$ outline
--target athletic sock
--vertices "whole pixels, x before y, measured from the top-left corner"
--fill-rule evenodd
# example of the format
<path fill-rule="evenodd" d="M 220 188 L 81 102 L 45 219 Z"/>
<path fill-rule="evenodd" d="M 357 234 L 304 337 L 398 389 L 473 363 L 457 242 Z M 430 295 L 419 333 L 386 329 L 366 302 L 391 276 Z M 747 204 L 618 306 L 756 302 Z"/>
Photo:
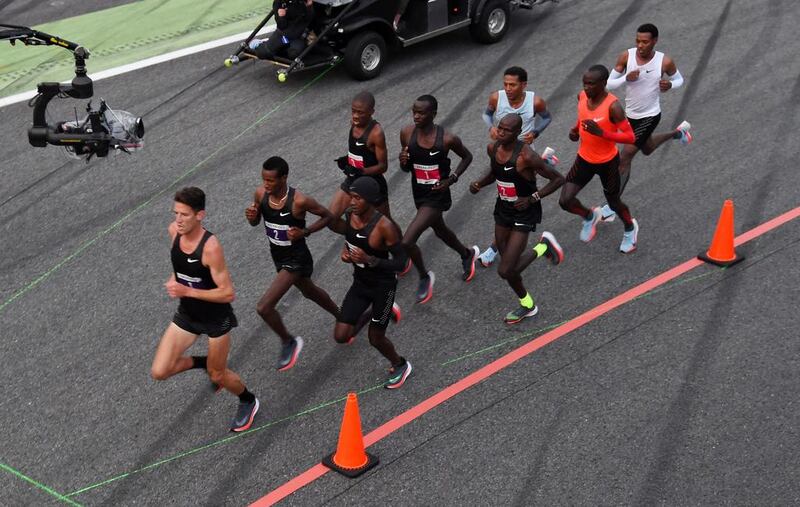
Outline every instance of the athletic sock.
<path fill-rule="evenodd" d="M 538 243 L 533 249 L 537 255 L 537 257 L 541 257 L 542 256 L 546 253 L 547 249 L 547 245 L 543 243 Z"/>
<path fill-rule="evenodd" d="M 191 356 L 193 363 L 191 369 L 207 369 L 207 356 Z"/>
<path fill-rule="evenodd" d="M 245 387 L 244 391 L 238 395 L 239 399 L 241 403 L 252 403 L 255 399 L 255 395 L 254 397 L 253 393 L 249 392 L 246 387 Z"/>
<path fill-rule="evenodd" d="M 520 299 L 519 301 L 521 306 L 525 308 L 529 309 L 533 308 L 534 304 L 534 301 L 532 297 L 529 293 L 526 293 L 525 297 Z"/>

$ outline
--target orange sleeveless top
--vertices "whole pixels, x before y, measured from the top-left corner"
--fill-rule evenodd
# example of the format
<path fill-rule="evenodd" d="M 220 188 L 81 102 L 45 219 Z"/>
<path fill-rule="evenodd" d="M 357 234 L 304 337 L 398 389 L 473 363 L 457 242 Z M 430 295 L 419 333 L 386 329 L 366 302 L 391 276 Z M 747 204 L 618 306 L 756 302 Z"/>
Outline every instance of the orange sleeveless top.
<path fill-rule="evenodd" d="M 596 164 L 608 162 L 616 156 L 618 152 L 616 142 L 586 132 L 581 125 L 581 121 L 592 119 L 605 131 L 615 132 L 617 128 L 610 118 L 610 105 L 618 99 L 610 92 L 602 103 L 594 110 L 589 109 L 587 96 L 584 91 L 580 91 L 577 113 L 578 118 L 580 142 L 578 153 L 585 161 Z"/>

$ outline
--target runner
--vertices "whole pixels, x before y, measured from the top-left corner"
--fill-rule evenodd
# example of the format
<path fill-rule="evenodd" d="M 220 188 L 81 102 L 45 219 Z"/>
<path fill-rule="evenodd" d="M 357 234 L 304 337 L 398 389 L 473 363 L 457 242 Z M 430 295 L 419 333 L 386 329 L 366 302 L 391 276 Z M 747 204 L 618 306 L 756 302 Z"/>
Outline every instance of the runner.
<path fill-rule="evenodd" d="M 226 367 L 230 346 L 230 330 L 238 325 L 230 303 L 234 300 L 234 290 L 220 243 L 212 233 L 204 229 L 202 222 L 205 216 L 205 194 L 200 188 L 189 187 L 178 191 L 175 195 L 174 209 L 175 219 L 168 228 L 172 243 L 171 258 L 174 272 L 165 285 L 169 297 L 180 299 L 178 309 L 160 341 L 152 363 L 151 374 L 155 380 L 164 380 L 189 369 L 205 369 L 216 389 L 221 387 L 238 396 L 241 401 L 230 430 L 237 432 L 244 431 L 251 427 L 260 402 L 245 386 L 239 376 Z M 186 356 L 185 352 L 204 333 L 208 338 L 208 356 Z"/>
<path fill-rule="evenodd" d="M 303 339 L 288 332 L 276 308 L 277 304 L 293 285 L 297 287 L 305 298 L 311 300 L 336 318 L 340 317 L 339 310 L 328 294 L 311 280 L 313 269 L 313 259 L 306 243 L 306 237 L 328 226 L 332 217 L 329 211 L 309 196 L 303 194 L 287 184 L 289 168 L 287 162 L 280 157 L 272 156 L 263 163 L 261 173 L 263 184 L 255 191 L 253 203 L 244 211 L 250 225 L 257 226 L 263 216 L 266 235 L 269 241 L 271 255 L 278 274 L 257 304 L 257 312 L 281 340 L 282 346 L 277 366 L 278 371 L 284 371 L 293 367 L 303 346 Z M 305 219 L 306 212 L 321 217 L 307 228 Z"/>
<path fill-rule="evenodd" d="M 506 315 L 505 323 L 514 324 L 537 314 L 538 310 L 533 298 L 524 286 L 521 273 L 535 259 L 545 255 L 555 266 L 563 260 L 563 252 L 555 237 L 549 232 L 545 231 L 534 248 L 526 252 L 529 233 L 535 230 L 542 217 L 541 199 L 557 190 L 564 182 L 564 178 L 550 164 L 545 162 L 528 145 L 517 139 L 522 127 L 522 120 L 519 115 L 512 113 L 505 116 L 497 126 L 497 141 L 487 146 L 487 152 L 490 159 L 490 169 L 482 178 L 469 184 L 471 193 L 476 194 L 486 185 L 496 182 L 498 194 L 494 210 L 495 228 L 495 238 L 501 257 L 498 273 L 508 283 L 519 299 L 519 307 Z M 550 181 L 540 190 L 536 189 L 536 173 Z"/>
<path fill-rule="evenodd" d="M 634 145 L 625 145 L 621 151 L 619 169 L 621 182 L 620 195 L 622 194 L 630 177 L 631 161 L 640 150 L 647 157 L 664 143 L 672 139 L 678 139 L 685 145 L 691 142 L 690 123 L 684 120 L 675 130 L 666 133 L 652 134 L 661 120 L 660 94 L 679 88 L 683 84 L 684 80 L 674 61 L 663 53 L 654 49 L 658 39 L 658 30 L 655 25 L 648 23 L 638 27 L 636 35 L 636 47 L 631 48 L 619 55 L 617 62 L 607 82 L 607 89 L 612 90 L 626 86 L 626 115 L 632 127 L 636 139 Z M 616 215 L 607 203 L 602 208 L 602 217 L 604 221 L 613 221 Z"/>
<path fill-rule="evenodd" d="M 384 175 L 388 167 L 385 134 L 379 123 L 373 119 L 375 100 L 370 92 L 364 91 L 357 94 L 354 98 L 351 105 L 351 127 L 348 139 L 349 146 L 347 155 L 336 160 L 339 167 L 345 174 L 345 179 L 335 193 L 328 208 L 335 217 L 341 217 L 350 202 L 348 191 L 354 180 L 360 176 L 366 175 L 373 179 L 379 184 L 381 200 L 376 207 L 384 216 L 390 217 L 388 197 L 388 187 Z"/>
<path fill-rule="evenodd" d="M 463 272 L 462 279 L 468 282 L 474 277 L 476 261 L 480 252 L 476 245 L 469 249 L 461 243 L 455 234 L 444 222 L 443 215 L 452 205 L 450 186 L 457 182 L 472 161 L 472 155 L 462 143 L 460 138 L 434 123 L 438 108 L 438 101 L 432 95 L 422 95 L 412 105 L 413 123 L 402 128 L 400 138 L 402 148 L 399 158 L 401 170 L 408 172 L 412 171 L 412 192 L 417 212 L 405 232 L 402 242 L 406 252 L 421 276 L 416 298 L 418 303 L 425 303 L 431 299 L 435 275 L 425 267 L 420 249 L 416 244 L 421 234 L 429 228 L 448 246 L 459 254 Z M 456 153 L 461 159 L 455 171 L 451 173 L 449 151 Z"/>
<path fill-rule="evenodd" d="M 334 339 L 340 343 L 350 343 L 357 332 L 356 326 L 364 312 L 371 308 L 368 331 L 370 344 L 378 350 L 391 364 L 390 374 L 384 386 L 393 390 L 402 386 L 412 370 L 411 363 L 397 354 L 394 346 L 386 335 L 386 329 L 392 317 L 397 280 L 396 274 L 404 265 L 406 257 L 401 241 L 400 230 L 394 222 L 377 211 L 376 205 L 382 198 L 378 183 L 370 177 L 359 177 L 350 185 L 351 207 L 345 218 L 335 217 L 330 227 L 333 231 L 346 236 L 341 256 L 342 261 L 354 264 L 353 283 L 342 302 L 341 317 L 334 328 Z"/>
<path fill-rule="evenodd" d="M 527 89 L 528 74 L 526 70 L 517 66 L 512 66 L 504 71 L 503 82 L 503 89 L 491 93 L 489 99 L 487 108 L 483 116 L 485 122 L 489 128 L 490 139 L 497 140 L 496 126 L 503 117 L 510 113 L 516 113 L 522 118 L 523 124 L 519 139 L 533 147 L 534 140 L 538 138 L 551 122 L 551 116 L 545 101 L 533 91 Z M 486 268 L 494 262 L 498 249 L 493 240 L 490 245 L 480 256 L 481 264 Z"/>
<path fill-rule="evenodd" d="M 576 159 L 566 178 L 566 183 L 562 188 L 559 204 L 565 210 L 580 216 L 584 221 L 580 235 L 581 241 L 588 242 L 594 238 L 597 224 L 601 219 L 601 211 L 598 206 L 590 211 L 575 197 L 596 174 L 600 176 L 604 194 L 610 206 L 622 219 L 625 230 L 620 248 L 622 253 L 630 253 L 636 249 L 639 226 L 620 197 L 619 154 L 615 143 L 633 144 L 635 136 L 621 106 L 616 97 L 606 91 L 606 82 L 609 76 L 607 68 L 601 65 L 593 65 L 583 75 L 583 90 L 578 95 L 578 122 L 570 129 L 569 138 L 574 142 L 580 142 Z"/>

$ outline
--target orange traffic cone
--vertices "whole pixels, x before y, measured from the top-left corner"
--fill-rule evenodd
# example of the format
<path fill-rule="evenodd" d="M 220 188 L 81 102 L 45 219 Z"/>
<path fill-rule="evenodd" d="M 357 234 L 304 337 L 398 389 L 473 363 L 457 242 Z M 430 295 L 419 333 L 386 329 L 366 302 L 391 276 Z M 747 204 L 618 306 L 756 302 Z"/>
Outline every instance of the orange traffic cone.
<path fill-rule="evenodd" d="M 728 199 L 724 203 L 714 236 L 710 247 L 707 252 L 699 254 L 698 258 L 706 262 L 721 266 L 730 266 L 743 260 L 744 256 L 737 255 L 734 248 L 734 206 L 732 200 Z"/>
<path fill-rule="evenodd" d="M 378 458 L 366 452 L 363 440 L 357 398 L 356 394 L 351 392 L 347 398 L 336 452 L 323 458 L 322 463 L 331 469 L 341 473 L 346 476 L 352 478 L 359 476 L 379 463 Z"/>

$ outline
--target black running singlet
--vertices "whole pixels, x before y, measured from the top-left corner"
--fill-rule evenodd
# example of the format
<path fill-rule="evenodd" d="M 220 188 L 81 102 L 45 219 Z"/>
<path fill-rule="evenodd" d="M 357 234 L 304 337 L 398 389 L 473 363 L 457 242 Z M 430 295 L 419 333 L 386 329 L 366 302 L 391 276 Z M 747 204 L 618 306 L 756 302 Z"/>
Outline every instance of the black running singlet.
<path fill-rule="evenodd" d="M 450 197 L 450 192 L 449 188 L 443 191 L 432 191 L 433 186 L 441 180 L 447 179 L 450 175 L 450 160 L 448 156 L 448 152 L 444 147 L 444 128 L 437 125 L 434 146 L 428 149 L 420 147 L 417 140 L 418 129 L 414 128 L 408 145 L 409 163 L 411 167 L 412 183 L 412 192 L 415 202 L 419 204 L 431 201 L 447 201 L 449 209 Z"/>
<path fill-rule="evenodd" d="M 173 243 L 171 251 L 171 257 L 175 278 L 178 283 L 194 289 L 207 290 L 218 288 L 212 277 L 210 269 L 202 264 L 202 255 L 204 247 L 207 241 L 213 234 L 206 230 L 196 249 L 190 254 L 184 253 L 180 247 L 181 234 L 177 235 Z M 179 310 L 200 321 L 216 320 L 232 313 L 232 306 L 228 303 L 215 303 L 189 297 L 181 297 L 179 305 Z"/>
<path fill-rule="evenodd" d="M 345 218 L 347 226 L 345 237 L 348 249 L 354 246 L 362 249 L 366 254 L 384 259 L 389 259 L 389 254 L 388 250 L 380 250 L 372 248 L 369 244 L 368 238 L 378 222 L 383 215 L 376 211 L 367 225 L 360 229 L 353 228 L 351 224 L 351 216 L 349 212 L 345 214 Z M 368 267 L 367 265 L 354 263 L 354 278 L 367 284 L 378 283 L 397 279 L 395 271 L 388 271 L 384 269 Z"/>
<path fill-rule="evenodd" d="M 525 143 L 517 140 L 514 149 L 509 160 L 505 163 L 499 163 L 496 158 L 497 150 L 499 146 L 499 141 L 492 147 L 491 166 L 492 172 L 496 180 L 499 200 L 508 203 L 512 205 L 519 198 L 529 198 L 537 189 L 535 180 L 530 181 L 521 176 L 516 169 L 516 162 Z M 541 205 L 538 201 L 536 204 Z"/>
<path fill-rule="evenodd" d="M 260 204 L 260 209 L 264 222 L 265 232 L 268 239 L 273 257 L 289 255 L 293 253 L 307 250 L 305 238 L 301 238 L 293 242 L 288 239 L 288 230 L 292 227 L 305 228 L 306 224 L 305 220 L 294 217 L 292 213 L 295 189 L 288 186 L 286 199 L 281 209 L 273 209 L 269 204 L 269 194 L 265 193 Z"/>
<path fill-rule="evenodd" d="M 351 127 L 348 138 L 349 142 L 347 155 L 348 165 L 362 173 L 364 168 L 374 166 L 378 163 L 375 153 L 369 149 L 367 145 L 369 136 L 374 126 L 378 124 L 377 120 L 372 119 L 368 124 L 359 138 L 353 138 L 353 127 Z"/>

